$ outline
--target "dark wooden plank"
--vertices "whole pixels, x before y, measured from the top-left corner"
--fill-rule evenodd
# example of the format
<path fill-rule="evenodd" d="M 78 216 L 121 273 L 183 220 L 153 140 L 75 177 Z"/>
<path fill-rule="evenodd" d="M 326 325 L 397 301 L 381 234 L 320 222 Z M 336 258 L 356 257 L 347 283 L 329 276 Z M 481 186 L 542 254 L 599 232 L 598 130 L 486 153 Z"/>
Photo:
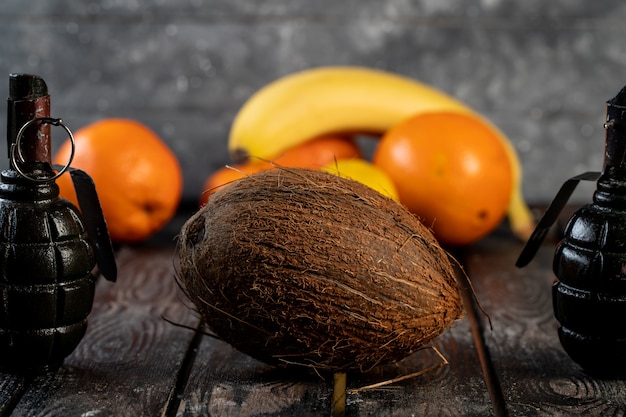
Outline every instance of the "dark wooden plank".
<path fill-rule="evenodd" d="M 568 357 L 561 347 L 556 331 L 558 324 L 553 316 L 551 294 L 551 286 L 554 278 L 551 268 L 555 241 L 549 241 L 544 244 L 531 264 L 522 269 L 517 269 L 514 265 L 523 245 L 505 233 L 496 233 L 471 249 L 466 255 L 466 268 L 471 276 L 479 300 L 492 319 L 493 331 L 487 337 L 486 341 L 499 377 L 510 415 L 539 416 L 560 416 L 583 415 L 587 416 L 622 415 L 626 412 L 626 381 L 614 380 L 600 380 L 589 377 Z"/>
<path fill-rule="evenodd" d="M 449 362 L 447 366 L 440 367 L 421 376 L 377 390 L 366 391 L 347 398 L 352 402 L 352 409 L 348 408 L 351 416 L 409 416 L 413 415 L 436 416 L 488 416 L 493 414 L 492 407 L 481 369 L 470 327 L 469 319 L 465 318 L 457 323 L 449 330 L 433 341 L 432 345 L 436 347 Z M 394 376 L 394 374 L 403 375 L 434 366 L 438 363 L 438 358 L 429 351 L 421 351 L 399 363 L 395 371 L 389 368 L 379 370 L 379 375 L 365 375 L 367 379 L 384 380 Z M 365 383 L 357 378 L 352 385 L 359 386 Z"/>
<path fill-rule="evenodd" d="M 179 416 L 283 416 L 287 415 L 310 416 L 330 415 L 332 394 L 332 375 L 316 375 L 313 371 L 298 370 L 280 370 L 259 362 L 232 349 L 228 344 L 205 336 L 199 349 L 194 367 L 179 407 Z M 347 397 L 347 416 L 403 416 L 418 415 L 441 416 L 485 416 L 491 414 L 491 405 L 477 357 L 467 318 L 456 323 L 454 327 L 432 342 L 448 360 L 449 364 L 413 378 L 377 388 L 358 391 L 362 387 L 396 378 L 438 365 L 441 360 L 430 350 L 420 351 L 393 366 L 381 367 L 362 375 L 348 374 L 348 390 L 358 390 Z"/>
<path fill-rule="evenodd" d="M 10 374 L 0 373 L 0 417 L 9 416 L 14 406 L 20 399 L 28 384 L 28 380 L 24 377 L 11 375 Z"/>
<path fill-rule="evenodd" d="M 322 412 L 325 408 L 326 385 L 316 377 L 309 375 L 303 378 L 295 375 L 278 371 L 234 350 L 228 344 L 206 337 L 200 347 L 188 386 L 182 398 L 178 415 L 187 416 L 215 415 L 225 417 L 238 415 L 278 415 L 282 413 L 301 416 L 331 414 Z M 320 401 L 320 396 L 325 398 Z"/>
<path fill-rule="evenodd" d="M 190 325 L 196 322 L 180 299 L 174 278 L 173 249 L 169 247 L 150 247 L 122 248 L 118 255 L 119 263 L 118 283 L 113 284 L 103 280 L 98 283 L 96 297 L 86 336 L 73 354 L 67 358 L 63 366 L 58 372 L 40 376 L 35 379 L 15 408 L 14 415 L 45 416 L 55 415 L 72 416 L 98 415 L 125 416 L 158 416 L 162 414 L 176 386 L 177 376 L 191 338 L 188 330 L 173 325 L 162 319 L 162 315 L 177 323 Z"/>

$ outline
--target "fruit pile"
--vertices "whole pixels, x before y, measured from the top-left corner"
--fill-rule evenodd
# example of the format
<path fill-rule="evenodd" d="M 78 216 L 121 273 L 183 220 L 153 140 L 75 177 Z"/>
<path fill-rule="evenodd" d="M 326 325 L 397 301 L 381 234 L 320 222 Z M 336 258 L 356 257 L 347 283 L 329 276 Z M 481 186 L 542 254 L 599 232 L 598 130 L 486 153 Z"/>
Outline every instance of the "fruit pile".
<path fill-rule="evenodd" d="M 321 67 L 288 75 L 269 84 L 250 97 L 234 118 L 227 145 L 235 164 L 217 170 L 205 182 L 200 202 L 203 206 L 213 192 L 237 179 L 262 171 L 280 168 L 306 168 L 325 171 L 356 180 L 403 204 L 427 226 L 431 228 L 440 242 L 449 245 L 467 245 L 483 237 L 499 225 L 507 213 L 513 232 L 525 241 L 534 228 L 534 221 L 521 192 L 521 167 L 516 153 L 504 134 L 482 116 L 459 101 L 428 85 L 392 73 L 360 67 Z M 113 241 L 124 243 L 142 241 L 161 229 L 173 216 L 180 201 L 182 190 L 182 170 L 174 154 L 150 129 L 136 121 L 120 119 L 104 119 L 75 132 L 76 150 L 72 165 L 87 172 L 94 179 Z M 356 138 L 365 136 L 379 139 L 372 157 L 364 155 Z M 63 175 L 58 181 L 62 196 L 77 203 L 69 175 Z M 68 140 L 55 155 L 54 163 L 65 165 L 72 150 Z"/>
<path fill-rule="evenodd" d="M 513 232 L 525 240 L 534 228 L 534 221 L 521 193 L 521 166 L 514 149 L 503 133 L 483 117 L 463 103 L 428 85 L 388 72 L 358 67 L 321 67 L 288 75 L 269 84 L 250 97 L 240 110 L 232 125 L 228 144 L 231 155 L 238 164 L 225 167 L 212 174 L 205 183 L 200 203 L 205 204 L 211 193 L 237 179 L 264 170 L 279 168 L 300 167 L 324 170 L 359 181 L 402 203 L 427 226 L 431 228 L 439 241 L 452 246 L 470 244 L 485 236 L 499 225 L 507 213 Z M 371 159 L 365 159 L 354 137 L 360 134 L 377 137 L 379 141 Z"/>

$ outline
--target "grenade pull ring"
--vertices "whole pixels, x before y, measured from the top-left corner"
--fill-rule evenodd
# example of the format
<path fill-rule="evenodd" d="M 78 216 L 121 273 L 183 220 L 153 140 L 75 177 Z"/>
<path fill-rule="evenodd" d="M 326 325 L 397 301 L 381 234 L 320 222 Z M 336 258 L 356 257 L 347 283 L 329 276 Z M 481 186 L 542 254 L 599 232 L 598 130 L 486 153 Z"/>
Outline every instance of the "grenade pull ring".
<path fill-rule="evenodd" d="M 37 183 L 44 183 L 54 181 L 69 169 L 75 154 L 75 141 L 71 131 L 63 122 L 61 118 L 42 117 L 38 117 L 30 120 L 23 125 L 18 132 L 16 138 L 15 143 L 12 144 L 10 150 L 10 161 L 17 172 L 23 177 Z M 23 155 L 21 147 L 21 141 L 24 134 L 29 126 L 37 122 L 44 124 L 49 124 L 53 126 L 60 126 L 67 132 L 71 145 L 71 150 L 69 158 L 66 164 L 53 176 L 45 178 L 36 178 L 28 175 L 21 169 L 20 165 L 25 163 L 26 159 Z"/>

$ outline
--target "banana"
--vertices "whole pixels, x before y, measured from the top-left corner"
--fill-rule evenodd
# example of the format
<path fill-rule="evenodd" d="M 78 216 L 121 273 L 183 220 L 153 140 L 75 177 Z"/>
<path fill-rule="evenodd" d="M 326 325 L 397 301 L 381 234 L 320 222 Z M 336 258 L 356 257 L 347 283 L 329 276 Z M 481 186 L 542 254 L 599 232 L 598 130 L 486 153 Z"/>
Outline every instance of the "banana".
<path fill-rule="evenodd" d="M 239 161 L 252 157 L 271 161 L 287 150 L 314 137 L 329 133 L 382 133 L 407 118 L 420 113 L 443 111 L 469 113 L 488 123 L 501 140 L 508 154 L 513 172 L 513 192 L 507 213 L 513 233 L 521 239 L 526 240 L 534 230 L 535 220 L 523 197 L 521 188 L 522 170 L 518 155 L 509 140 L 496 126 L 465 104 L 437 89 L 413 79 L 384 71 L 360 67 L 346 67 L 329 66 L 310 69 L 288 75 L 265 86 L 248 99 L 237 114 L 231 127 L 228 142 L 229 151 L 234 160 Z"/>

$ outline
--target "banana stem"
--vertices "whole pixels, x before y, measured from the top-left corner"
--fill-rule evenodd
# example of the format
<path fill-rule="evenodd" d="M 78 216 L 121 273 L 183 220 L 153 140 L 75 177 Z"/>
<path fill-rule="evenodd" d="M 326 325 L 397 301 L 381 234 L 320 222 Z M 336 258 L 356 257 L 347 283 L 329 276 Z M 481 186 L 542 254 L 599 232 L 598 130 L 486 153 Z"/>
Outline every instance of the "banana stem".
<path fill-rule="evenodd" d="M 345 372 L 335 372 L 333 380 L 333 399 L 331 417 L 345 417 L 346 411 L 346 394 L 347 376 Z"/>

